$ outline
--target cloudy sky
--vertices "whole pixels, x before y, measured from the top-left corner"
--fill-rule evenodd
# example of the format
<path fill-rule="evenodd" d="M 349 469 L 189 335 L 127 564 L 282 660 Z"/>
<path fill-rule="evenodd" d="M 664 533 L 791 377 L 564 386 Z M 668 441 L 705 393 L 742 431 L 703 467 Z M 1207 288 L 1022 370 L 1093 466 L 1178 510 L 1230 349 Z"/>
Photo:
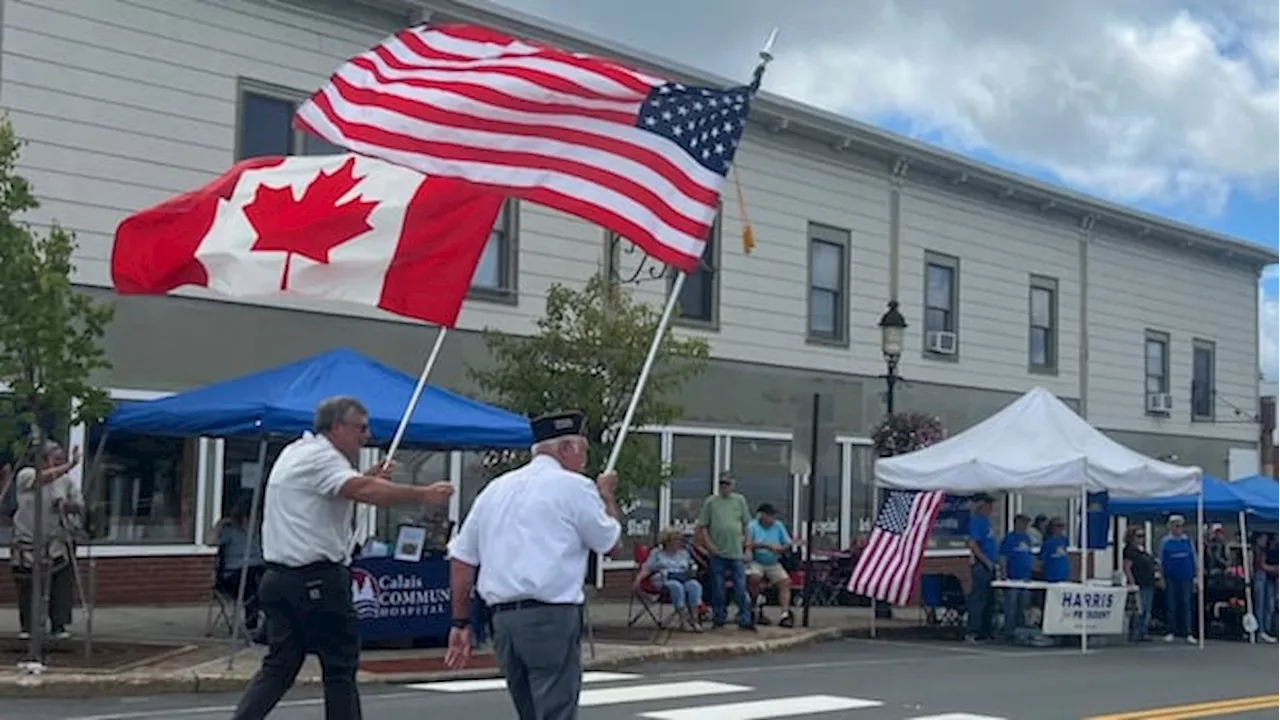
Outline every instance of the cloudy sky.
<path fill-rule="evenodd" d="M 765 89 L 923 139 L 1019 171 L 1277 248 L 1277 177 L 1280 142 L 1278 12 L 1276 0 L 1076 0 L 1064 3 L 1008 0 L 498 0 L 508 6 L 728 77 L 746 77 L 770 28 L 782 28 Z M 1277 275 L 1273 265 L 1260 286 L 1263 367 L 1274 389 L 1277 372 Z"/>

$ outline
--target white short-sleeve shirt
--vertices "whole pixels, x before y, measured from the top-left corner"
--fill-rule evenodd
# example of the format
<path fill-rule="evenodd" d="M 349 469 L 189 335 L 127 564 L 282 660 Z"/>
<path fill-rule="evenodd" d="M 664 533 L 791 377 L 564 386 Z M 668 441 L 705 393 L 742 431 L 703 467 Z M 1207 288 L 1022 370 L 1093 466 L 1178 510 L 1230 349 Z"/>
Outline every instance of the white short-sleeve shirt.
<path fill-rule="evenodd" d="M 265 562 L 297 567 L 323 561 L 347 563 L 353 535 L 352 519 L 354 503 L 339 494 L 346 481 L 359 475 L 349 460 L 324 436 L 305 432 L 303 437 L 284 447 L 272 468 L 265 487 L 262 535 L 262 551 Z"/>
<path fill-rule="evenodd" d="M 619 521 L 609 516 L 594 483 L 583 475 L 565 470 L 554 458 L 539 455 L 527 465 L 494 479 L 477 497 L 458 534 L 449 545 L 450 557 L 480 568 L 476 591 L 486 603 L 493 604 L 523 600 L 536 600 L 549 603 L 582 604 L 584 597 L 583 586 L 589 552 L 608 552 L 617 542 L 621 532 Z"/>

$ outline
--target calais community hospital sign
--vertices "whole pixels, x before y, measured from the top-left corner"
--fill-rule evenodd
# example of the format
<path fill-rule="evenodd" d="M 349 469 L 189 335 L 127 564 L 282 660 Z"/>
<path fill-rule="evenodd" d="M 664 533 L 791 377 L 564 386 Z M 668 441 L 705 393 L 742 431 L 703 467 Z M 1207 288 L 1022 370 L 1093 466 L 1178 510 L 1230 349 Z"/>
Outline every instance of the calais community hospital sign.
<path fill-rule="evenodd" d="M 1087 586 L 1063 583 L 1046 589 L 1042 630 L 1046 635 L 1119 634 L 1123 632 L 1126 601 L 1128 590 L 1122 587 Z"/>
<path fill-rule="evenodd" d="M 451 595 L 447 562 L 431 560 L 413 563 L 386 558 L 364 558 L 351 568 L 351 592 L 363 639 L 392 638 L 422 638 L 447 636 L 450 627 Z"/>

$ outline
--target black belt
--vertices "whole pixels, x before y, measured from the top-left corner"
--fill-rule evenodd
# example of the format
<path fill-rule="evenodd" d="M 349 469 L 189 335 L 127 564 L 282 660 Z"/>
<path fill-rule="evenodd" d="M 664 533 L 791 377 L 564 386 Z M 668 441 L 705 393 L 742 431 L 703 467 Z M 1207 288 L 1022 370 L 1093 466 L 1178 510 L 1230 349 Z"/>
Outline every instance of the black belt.
<path fill-rule="evenodd" d="M 319 561 L 300 566 L 289 566 L 277 563 L 269 562 L 265 562 L 265 568 L 280 572 L 304 572 L 333 569 L 333 568 L 346 567 L 340 563 L 329 561 Z"/>
<path fill-rule="evenodd" d="M 576 603 L 552 603 L 531 599 L 521 600 L 487 605 L 491 612 L 496 613 L 523 609 L 543 607 L 581 607 L 581 605 Z"/>

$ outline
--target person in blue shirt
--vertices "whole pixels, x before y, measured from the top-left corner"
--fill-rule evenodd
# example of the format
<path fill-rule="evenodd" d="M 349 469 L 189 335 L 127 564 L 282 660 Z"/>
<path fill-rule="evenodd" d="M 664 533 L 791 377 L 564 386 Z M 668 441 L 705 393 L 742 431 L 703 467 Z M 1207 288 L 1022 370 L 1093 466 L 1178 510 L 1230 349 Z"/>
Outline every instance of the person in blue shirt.
<path fill-rule="evenodd" d="M 1071 574 L 1069 548 L 1069 540 L 1066 534 L 1066 523 L 1061 517 L 1052 517 L 1049 522 L 1043 541 L 1041 545 L 1039 558 L 1041 563 L 1043 580 L 1047 582 L 1062 582 L 1070 580 Z"/>
<path fill-rule="evenodd" d="M 1028 580 L 1032 579 L 1033 559 L 1031 547 L 1031 539 L 1028 531 L 1030 520 L 1028 516 L 1020 514 L 1014 517 L 1014 530 L 1004 536 L 1000 549 L 1000 556 L 1006 578 L 1010 580 Z M 1012 637 L 1018 627 L 1022 625 L 1023 617 L 1029 598 L 1029 589 L 1009 587 L 1004 592 L 1004 618 L 1003 631 L 1005 636 Z"/>
<path fill-rule="evenodd" d="M 781 563 L 781 556 L 790 550 L 793 542 L 784 524 L 776 518 L 776 510 L 770 502 L 759 505 L 756 518 L 750 522 L 747 532 L 747 541 L 751 559 L 746 571 L 749 593 L 754 607 L 765 579 L 777 590 L 779 604 L 782 614 L 779 620 L 779 627 L 792 628 L 795 622 L 791 612 L 791 587 L 790 576 Z M 756 619 L 757 624 L 769 624 L 761 609 Z"/>
<path fill-rule="evenodd" d="M 991 638 L 994 633 L 994 607 L 991 584 L 995 578 L 998 562 L 996 541 L 990 518 L 993 507 L 993 497 L 984 493 L 973 496 L 969 524 L 969 536 L 968 545 L 971 555 L 971 587 L 967 603 L 968 625 L 967 642 Z"/>
<path fill-rule="evenodd" d="M 1197 568 L 1195 551 L 1190 538 L 1184 532 L 1184 518 L 1180 515 L 1171 515 L 1167 523 L 1168 533 L 1162 540 L 1159 553 L 1161 574 L 1165 584 L 1166 633 L 1165 642 L 1173 642 L 1176 637 L 1185 637 L 1188 643 L 1196 643 L 1197 639 L 1191 630 L 1192 612 L 1192 594 Z"/>

